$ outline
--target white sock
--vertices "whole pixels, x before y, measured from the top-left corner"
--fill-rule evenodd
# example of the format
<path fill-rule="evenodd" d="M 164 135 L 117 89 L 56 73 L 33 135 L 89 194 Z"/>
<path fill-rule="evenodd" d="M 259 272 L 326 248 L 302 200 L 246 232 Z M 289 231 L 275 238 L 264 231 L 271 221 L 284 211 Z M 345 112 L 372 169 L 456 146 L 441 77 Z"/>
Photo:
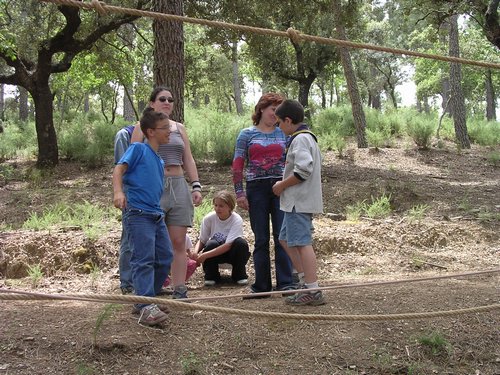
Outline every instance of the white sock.
<path fill-rule="evenodd" d="M 304 282 L 304 276 L 305 278 L 304 272 L 300 272 L 299 274 L 298 272 L 299 282 L 302 284 L 304 284 L 305 280 Z"/>
<path fill-rule="evenodd" d="M 305 285 L 307 289 L 309 289 L 318 288 L 319 286 L 317 280 L 316 282 L 310 283 L 306 283 Z"/>

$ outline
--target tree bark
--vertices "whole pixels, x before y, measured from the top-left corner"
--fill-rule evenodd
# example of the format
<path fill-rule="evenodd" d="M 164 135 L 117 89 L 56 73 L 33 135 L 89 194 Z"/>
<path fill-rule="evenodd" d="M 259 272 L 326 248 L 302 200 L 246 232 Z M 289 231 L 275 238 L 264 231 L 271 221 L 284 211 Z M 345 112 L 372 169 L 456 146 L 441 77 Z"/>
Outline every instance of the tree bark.
<path fill-rule="evenodd" d="M 305 115 L 306 119 L 310 119 L 310 109 L 308 104 L 308 100 L 310 92 L 311 87 L 316 77 L 316 75 L 311 73 L 306 77 L 298 81 L 299 85 L 298 101 L 303 105 L 305 111 Z"/>
<path fill-rule="evenodd" d="M 243 113 L 242 95 L 241 90 L 241 85 L 239 73 L 238 52 L 238 46 L 237 41 L 233 41 L 231 47 L 232 67 L 232 71 L 233 75 L 232 78 L 233 84 L 234 98 L 236 109 L 238 115 L 242 115 Z"/>
<path fill-rule="evenodd" d="M 445 104 L 449 102 L 450 90 L 450 82 L 449 77 L 444 77 L 441 81 L 441 93 L 442 101 L 441 106 L 443 111 L 450 117 L 451 117 L 453 112 L 452 109 L 453 105 L 451 102 L 449 105 Z"/>
<path fill-rule="evenodd" d="M 85 114 L 89 113 L 90 109 L 90 103 L 89 94 L 87 93 L 85 93 L 84 98 L 84 108 L 83 110 Z"/>
<path fill-rule="evenodd" d="M 124 90 L 123 103 L 123 116 L 126 122 L 135 122 L 137 119 L 136 114 L 132 100 L 133 98 L 133 89 L 132 85 L 127 85 L 129 86 L 123 86 Z"/>
<path fill-rule="evenodd" d="M 28 99 L 28 92 L 24 87 L 20 86 L 18 86 L 19 94 L 19 119 L 22 121 L 27 121 L 29 116 Z"/>
<path fill-rule="evenodd" d="M 461 67 L 460 63 L 450 63 L 450 77 L 451 99 L 453 117 L 456 137 L 458 142 L 462 148 L 468 149 L 471 147 L 466 124 L 466 118 L 465 101 L 461 85 L 462 80 Z M 451 56 L 460 57 L 458 29 L 458 15 L 453 15 L 449 18 L 450 24 L 449 55 Z"/>
<path fill-rule="evenodd" d="M 176 101 L 171 117 L 175 120 L 180 122 L 184 122 L 184 84 L 185 80 L 184 55 L 183 22 L 163 21 L 154 18 L 153 25 L 153 32 L 155 36 L 154 47 L 154 56 L 153 73 L 155 85 L 164 85 L 168 87 Z M 154 0 L 154 10 L 157 12 L 179 15 L 183 15 L 183 0 L 171 0 L 167 1 L 159 0 Z"/>
<path fill-rule="evenodd" d="M 496 95 L 493 84 L 492 79 L 492 73 L 490 69 L 487 69 L 485 78 L 486 98 L 486 120 L 491 121 L 496 120 Z"/>
<path fill-rule="evenodd" d="M 37 166 L 43 168 L 54 166 L 58 163 L 58 146 L 56 134 L 53 122 L 53 112 L 52 108 L 53 96 L 47 81 L 47 85 L 40 85 L 31 93 L 35 108 L 35 122 L 39 154 L 38 155 Z"/>
<path fill-rule="evenodd" d="M 0 121 L 2 121 L 6 118 L 4 116 L 5 108 L 5 98 L 4 100 L 5 93 L 4 88 L 4 84 L 0 84 Z"/>
<path fill-rule="evenodd" d="M 353 66 L 349 52 L 346 48 L 338 47 L 345 76 L 353 113 L 354 122 L 356 130 L 358 148 L 364 148 L 368 147 L 365 131 L 366 127 L 366 120 L 358 88 Z M 339 39 L 346 40 L 346 33 L 342 21 L 341 14 L 341 7 L 340 0 L 333 0 L 332 4 L 337 33 Z"/>

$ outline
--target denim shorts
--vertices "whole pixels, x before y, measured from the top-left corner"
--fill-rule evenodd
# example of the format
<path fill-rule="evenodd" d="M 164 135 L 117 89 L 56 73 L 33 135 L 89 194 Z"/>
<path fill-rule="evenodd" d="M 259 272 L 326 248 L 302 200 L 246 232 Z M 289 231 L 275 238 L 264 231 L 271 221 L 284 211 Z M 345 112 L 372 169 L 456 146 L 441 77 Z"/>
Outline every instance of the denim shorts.
<path fill-rule="evenodd" d="M 165 214 L 165 221 L 168 227 L 169 226 L 193 227 L 194 207 L 192 201 L 192 196 L 189 188 L 184 176 L 167 176 L 165 179 L 164 191 L 161 198 L 160 205 Z"/>
<path fill-rule="evenodd" d="M 294 208 L 292 212 L 284 212 L 284 218 L 279 236 L 279 240 L 286 241 L 288 247 L 297 247 L 309 245 L 312 245 L 312 233 L 314 229 L 312 221 L 312 214 L 308 213 L 297 213 Z"/>

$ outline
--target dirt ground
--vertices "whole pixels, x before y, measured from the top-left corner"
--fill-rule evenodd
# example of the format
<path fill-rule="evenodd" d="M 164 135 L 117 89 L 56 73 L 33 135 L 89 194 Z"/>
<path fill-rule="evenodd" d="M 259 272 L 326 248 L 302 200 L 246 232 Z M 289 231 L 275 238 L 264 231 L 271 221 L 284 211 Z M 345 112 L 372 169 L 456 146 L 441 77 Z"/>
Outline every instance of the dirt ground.
<path fill-rule="evenodd" d="M 477 148 L 458 152 L 451 143 L 443 149 L 419 151 L 403 143 L 397 148 L 379 150 L 350 148 L 341 160 L 332 153 L 324 154 L 323 173 L 325 213 L 315 219 L 315 246 L 318 256 L 320 285 L 333 287 L 324 291 L 328 304 L 317 307 L 292 307 L 285 305 L 280 294 L 258 300 L 244 300 L 238 296 L 248 289 L 227 283 L 211 288 L 204 287 L 202 273 L 198 270 L 189 283 L 189 295 L 192 299 L 221 296 L 226 297 L 198 301 L 201 305 L 224 307 L 249 311 L 307 314 L 299 319 L 278 318 L 209 312 L 201 306 L 194 309 L 171 308 L 170 319 L 162 330 L 139 326 L 130 312 L 130 305 L 113 305 L 76 301 L 0 301 L 0 374 L 229 374 L 268 375 L 289 374 L 461 374 L 484 375 L 500 374 L 500 310 L 417 320 L 349 321 L 311 320 L 311 314 L 332 315 L 377 315 L 454 310 L 499 304 L 499 273 L 414 282 L 366 286 L 360 283 L 442 276 L 469 272 L 499 269 L 500 241 L 500 166 L 489 156 L 500 148 Z M 57 202 L 90 202 L 111 206 L 111 166 L 89 171 L 77 164 L 63 161 L 56 170 L 40 179 L 30 172 L 33 163 L 7 162 L 0 165 L 14 171 L 10 176 L 0 175 L 0 288 L 51 293 L 118 294 L 117 257 L 120 232 L 120 222 L 104 223 L 112 228 L 96 240 L 89 240 L 78 227 L 35 232 L 21 229 L 21 225 L 31 214 Z M 362 218 L 356 222 L 345 220 L 345 206 L 385 194 L 390 194 L 393 213 L 385 219 Z M 231 188 L 229 168 L 199 161 L 200 176 L 205 190 Z M 35 290 L 26 268 L 39 263 L 45 275 Z M 424 219 L 417 220 L 408 213 L 411 207 L 428 205 Z M 89 263 L 98 265 L 99 273 L 83 273 Z M 252 235 L 246 219 L 245 232 L 251 243 Z M 253 275 L 252 265 L 249 261 L 248 272 Z M 197 235 L 194 229 L 190 234 L 195 241 Z M 334 288 L 352 284 L 350 288 Z"/>

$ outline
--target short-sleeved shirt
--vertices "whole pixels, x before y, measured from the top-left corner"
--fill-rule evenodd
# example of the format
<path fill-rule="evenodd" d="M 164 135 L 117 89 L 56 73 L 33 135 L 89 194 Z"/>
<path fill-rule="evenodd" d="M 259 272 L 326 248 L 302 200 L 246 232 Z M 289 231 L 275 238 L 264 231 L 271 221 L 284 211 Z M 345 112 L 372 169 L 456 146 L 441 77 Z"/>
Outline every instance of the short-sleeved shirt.
<path fill-rule="evenodd" d="M 139 143 L 132 143 L 117 164 L 127 164 L 127 169 L 123 177 L 124 190 L 126 194 L 127 202 L 127 206 L 142 210 L 161 214 L 163 212 L 160 207 L 160 200 L 163 192 L 164 178 L 164 162 L 155 151 L 151 148 L 149 144 Z"/>
<path fill-rule="evenodd" d="M 243 236 L 243 221 L 240 215 L 234 212 L 225 220 L 219 219 L 215 212 L 211 212 L 204 217 L 201 224 L 200 233 L 200 240 L 204 245 L 210 240 L 214 239 L 220 244 L 231 243 L 236 239 Z"/>

